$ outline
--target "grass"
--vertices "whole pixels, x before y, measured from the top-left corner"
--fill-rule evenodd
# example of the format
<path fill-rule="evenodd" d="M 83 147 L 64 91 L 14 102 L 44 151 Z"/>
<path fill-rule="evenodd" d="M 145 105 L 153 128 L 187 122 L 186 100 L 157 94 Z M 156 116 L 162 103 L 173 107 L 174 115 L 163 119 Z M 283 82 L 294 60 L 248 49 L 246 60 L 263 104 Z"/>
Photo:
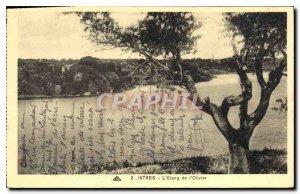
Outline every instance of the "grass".
<path fill-rule="evenodd" d="M 91 174 L 227 174 L 228 168 L 229 159 L 228 155 L 220 155 L 218 156 L 203 156 L 180 159 L 177 160 L 151 164 L 146 163 L 130 164 L 126 161 L 120 163 L 114 162 L 105 164 L 101 164 L 95 165 L 90 168 L 83 169 L 76 173 Z M 261 151 L 251 151 L 249 156 L 250 168 L 250 174 L 283 174 L 287 173 L 287 167 L 286 158 L 287 152 L 284 150 L 279 150 L 265 149 Z"/>

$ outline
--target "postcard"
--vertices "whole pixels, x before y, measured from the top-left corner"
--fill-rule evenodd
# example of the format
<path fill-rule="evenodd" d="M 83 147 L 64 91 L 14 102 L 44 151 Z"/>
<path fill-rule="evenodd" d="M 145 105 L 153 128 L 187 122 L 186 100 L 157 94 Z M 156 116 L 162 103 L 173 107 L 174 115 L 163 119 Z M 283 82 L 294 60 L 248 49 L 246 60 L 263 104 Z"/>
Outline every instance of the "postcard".
<path fill-rule="evenodd" d="M 35 7 L 25 8 L 7 7 L 7 187 L 12 188 L 294 188 L 294 7 L 288 7 Z"/>

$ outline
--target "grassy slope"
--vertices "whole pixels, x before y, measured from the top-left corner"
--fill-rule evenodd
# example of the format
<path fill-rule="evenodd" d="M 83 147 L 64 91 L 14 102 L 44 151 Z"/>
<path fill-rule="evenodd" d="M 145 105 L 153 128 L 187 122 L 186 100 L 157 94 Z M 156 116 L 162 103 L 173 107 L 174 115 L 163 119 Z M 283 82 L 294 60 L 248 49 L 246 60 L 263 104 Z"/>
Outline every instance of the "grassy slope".
<path fill-rule="evenodd" d="M 98 174 L 96 173 L 119 174 L 227 174 L 228 170 L 228 155 L 218 155 L 220 156 L 209 157 L 203 156 L 188 158 L 180 159 L 169 162 L 158 163 L 154 164 L 144 164 L 140 163 L 133 166 L 124 161 L 123 164 L 112 163 L 105 166 L 95 166 L 92 168 L 78 173 Z M 255 174 L 283 174 L 287 173 L 286 154 L 288 153 L 284 150 L 274 150 L 267 149 L 260 151 L 252 151 L 249 156 L 250 164 L 250 173 Z"/>

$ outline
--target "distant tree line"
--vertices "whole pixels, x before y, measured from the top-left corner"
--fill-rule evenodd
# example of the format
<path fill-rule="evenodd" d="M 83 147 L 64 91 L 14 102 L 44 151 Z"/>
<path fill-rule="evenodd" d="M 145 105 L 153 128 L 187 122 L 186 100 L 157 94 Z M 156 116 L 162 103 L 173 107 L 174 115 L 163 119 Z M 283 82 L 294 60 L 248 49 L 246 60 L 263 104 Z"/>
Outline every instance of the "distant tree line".
<path fill-rule="evenodd" d="M 126 90 L 135 86 L 136 85 L 155 85 L 157 82 L 154 77 L 142 78 L 130 76 L 130 75 L 139 64 L 143 62 L 143 60 L 135 59 L 128 59 L 124 60 L 118 59 L 100 59 L 88 56 L 89 57 L 84 57 L 79 60 L 67 59 L 58 60 L 50 59 L 18 59 L 18 96 L 51 96 L 90 95 L 96 95 L 105 92 L 118 92 Z M 216 74 L 226 73 L 236 71 L 232 65 L 232 58 L 228 58 L 226 59 L 217 60 L 203 59 L 189 59 L 183 60 L 183 69 L 189 70 L 194 78 L 195 82 L 208 81 Z"/>

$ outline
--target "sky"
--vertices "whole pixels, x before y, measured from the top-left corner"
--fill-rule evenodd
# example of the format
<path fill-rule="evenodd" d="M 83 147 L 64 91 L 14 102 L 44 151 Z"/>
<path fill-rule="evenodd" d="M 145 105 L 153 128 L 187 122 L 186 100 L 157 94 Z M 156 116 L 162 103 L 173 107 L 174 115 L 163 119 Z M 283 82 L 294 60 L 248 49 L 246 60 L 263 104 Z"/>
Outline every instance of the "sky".
<path fill-rule="evenodd" d="M 121 59 L 134 58 L 139 58 L 138 55 L 127 52 L 123 52 L 119 49 L 109 49 L 103 46 L 96 47 L 87 39 L 87 35 L 84 31 L 83 26 L 76 15 L 67 15 L 57 12 L 43 12 L 42 10 L 37 12 L 30 12 L 26 10 L 19 11 L 18 22 L 18 54 L 20 58 L 28 59 L 31 58 L 40 59 L 44 58 L 51 59 L 70 59 L 68 58 L 79 59 L 86 56 L 91 56 L 106 59 L 112 59 L 117 58 Z M 195 12 L 193 14 L 197 20 L 202 23 L 202 27 L 194 33 L 196 34 L 200 34 L 201 38 L 197 40 L 195 47 L 197 51 L 196 53 L 183 56 L 181 58 L 190 58 L 219 59 L 232 56 L 233 52 L 230 43 L 230 38 L 225 36 L 225 28 L 222 13 L 205 13 Z M 138 12 L 134 13 L 112 13 L 112 17 L 122 26 L 125 27 L 134 24 L 139 20 L 143 18 L 144 14 Z"/>

